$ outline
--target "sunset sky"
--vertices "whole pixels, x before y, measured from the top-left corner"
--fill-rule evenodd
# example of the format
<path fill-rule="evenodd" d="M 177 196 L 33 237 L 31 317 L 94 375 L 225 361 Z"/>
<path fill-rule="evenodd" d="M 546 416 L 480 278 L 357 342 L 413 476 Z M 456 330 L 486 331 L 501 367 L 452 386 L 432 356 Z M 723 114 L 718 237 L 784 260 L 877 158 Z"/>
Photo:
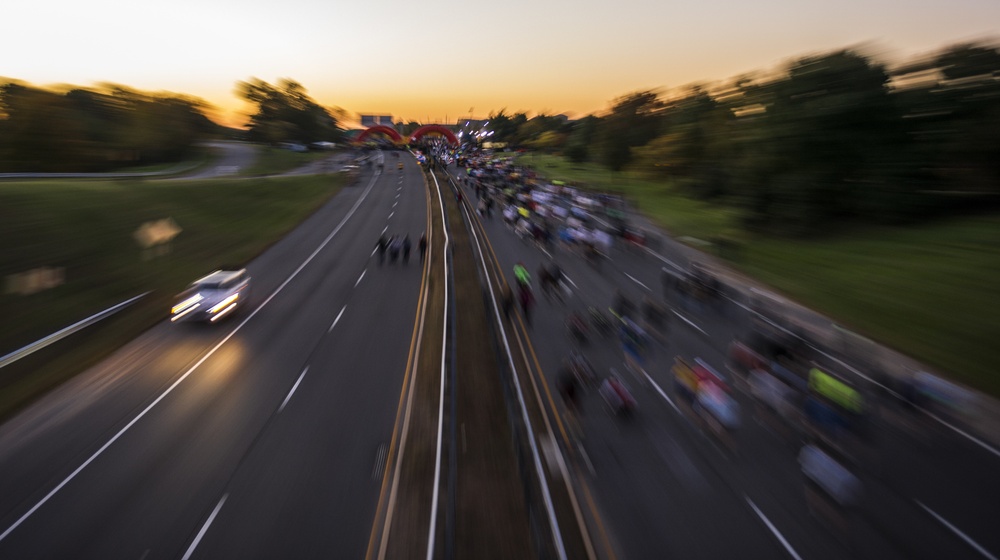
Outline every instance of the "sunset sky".
<path fill-rule="evenodd" d="M 614 97 L 639 89 L 667 88 L 726 79 L 748 72 L 772 69 L 793 57 L 861 44 L 886 60 L 902 60 L 962 41 L 993 39 L 1000 35 L 1000 0 L 718 0 L 711 2 L 692 0 L 510 0 L 502 2 L 383 0 L 244 0 L 87 0 L 39 0 L 7 3 L 3 10 L 4 30 L 0 35 L 0 76 L 40 85 L 118 83 L 142 90 L 179 92 L 200 97 L 221 109 L 228 124 L 236 124 L 246 107 L 234 93 L 235 82 L 256 76 L 270 82 L 286 76 L 303 84 L 316 101 L 355 113 L 391 114 L 405 120 L 453 121 L 471 114 L 481 118 L 496 110 L 583 114 L 603 110 Z"/>

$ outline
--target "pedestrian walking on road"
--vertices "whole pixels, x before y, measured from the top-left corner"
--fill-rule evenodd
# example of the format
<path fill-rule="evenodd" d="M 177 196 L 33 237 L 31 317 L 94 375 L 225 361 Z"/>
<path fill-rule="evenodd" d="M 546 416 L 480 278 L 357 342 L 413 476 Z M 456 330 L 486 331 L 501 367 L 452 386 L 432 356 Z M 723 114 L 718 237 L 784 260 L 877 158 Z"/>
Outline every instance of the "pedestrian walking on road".
<path fill-rule="evenodd" d="M 379 237 L 376 246 L 378 250 L 379 256 L 379 264 L 381 265 L 384 261 L 386 251 L 388 247 L 389 242 L 384 233 Z"/>
<path fill-rule="evenodd" d="M 391 237 L 389 244 L 389 255 L 390 263 L 394 264 L 396 261 L 401 249 L 402 241 L 398 238 L 399 237 L 395 235 Z"/>
<path fill-rule="evenodd" d="M 406 234 L 403 240 L 402 245 L 402 256 L 403 264 L 408 264 L 409 257 L 411 248 L 411 242 L 408 234 Z"/>

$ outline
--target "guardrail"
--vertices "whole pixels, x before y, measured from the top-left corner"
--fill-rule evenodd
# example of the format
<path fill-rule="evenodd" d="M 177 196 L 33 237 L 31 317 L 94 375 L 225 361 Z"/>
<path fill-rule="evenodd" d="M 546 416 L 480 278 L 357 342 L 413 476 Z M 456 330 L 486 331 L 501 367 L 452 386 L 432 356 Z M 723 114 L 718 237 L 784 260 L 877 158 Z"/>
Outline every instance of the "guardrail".
<path fill-rule="evenodd" d="M 108 317 L 152 292 L 148 291 L 122 302 L 56 332 L 6 355 L 0 358 L 0 369 L 21 359 Z"/>

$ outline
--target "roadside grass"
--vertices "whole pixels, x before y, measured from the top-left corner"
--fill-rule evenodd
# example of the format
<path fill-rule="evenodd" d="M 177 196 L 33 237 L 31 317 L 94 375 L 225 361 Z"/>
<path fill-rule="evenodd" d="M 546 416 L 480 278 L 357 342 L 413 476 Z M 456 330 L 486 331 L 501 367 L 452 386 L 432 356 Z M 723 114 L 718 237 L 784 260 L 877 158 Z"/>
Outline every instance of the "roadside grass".
<path fill-rule="evenodd" d="M 1000 374 L 995 370 L 1000 361 L 1000 323 L 991 313 L 1000 303 L 1000 215 L 972 216 L 908 227 L 859 228 L 823 239 L 796 239 L 753 236 L 739 230 L 736 210 L 693 200 L 673 191 L 668 184 L 644 180 L 628 172 L 614 175 L 594 164 L 576 165 L 556 156 L 523 155 L 517 160 L 548 178 L 574 182 L 590 188 L 625 194 L 640 211 L 676 238 L 687 236 L 705 240 L 737 234 L 743 241 L 738 259 L 729 264 L 805 305 L 823 313 L 845 327 L 921 361 L 958 380 L 1000 397 Z"/>
<path fill-rule="evenodd" d="M 36 354 L 4 368 L 0 381 L 0 416 L 77 373 L 165 317 L 174 295 L 196 278 L 224 264 L 244 264 L 298 224 L 339 190 L 344 176 L 259 179 L 231 179 L 149 184 L 139 181 L 79 181 L 4 183 L 0 187 L 0 274 L 6 288 L 0 297 L 4 313 L 0 319 L 0 354 L 5 354 L 146 290 L 153 292 L 117 315 Z M 63 268 L 66 280 L 61 285 L 29 295 L 11 294 L 12 276 L 43 267 Z M 132 236 L 142 224 L 170 217 L 182 230 L 172 242 L 156 252 L 143 251 Z"/>
<path fill-rule="evenodd" d="M 293 170 L 308 163 L 331 156 L 333 152 L 326 151 L 318 152 L 294 152 L 288 149 L 265 146 L 256 146 L 257 152 L 253 165 L 240 171 L 240 176 L 257 176 L 278 174 Z"/>

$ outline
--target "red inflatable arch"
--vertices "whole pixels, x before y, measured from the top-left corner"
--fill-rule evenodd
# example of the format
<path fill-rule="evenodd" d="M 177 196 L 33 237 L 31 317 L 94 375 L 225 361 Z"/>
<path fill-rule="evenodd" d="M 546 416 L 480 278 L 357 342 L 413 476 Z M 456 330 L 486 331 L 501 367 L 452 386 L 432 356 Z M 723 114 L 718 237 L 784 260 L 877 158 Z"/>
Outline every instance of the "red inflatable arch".
<path fill-rule="evenodd" d="M 369 135 L 373 133 L 381 133 L 390 137 L 394 142 L 398 143 L 402 141 L 401 135 L 393 128 L 383 125 L 376 125 L 366 129 L 359 134 L 355 141 L 359 143 L 364 141 L 367 137 Z"/>
<path fill-rule="evenodd" d="M 452 132 L 446 127 L 439 125 L 426 125 L 419 128 L 411 135 L 410 140 L 411 143 L 417 141 L 426 134 L 439 134 L 445 137 L 451 145 L 456 146 L 460 143 Z"/>

